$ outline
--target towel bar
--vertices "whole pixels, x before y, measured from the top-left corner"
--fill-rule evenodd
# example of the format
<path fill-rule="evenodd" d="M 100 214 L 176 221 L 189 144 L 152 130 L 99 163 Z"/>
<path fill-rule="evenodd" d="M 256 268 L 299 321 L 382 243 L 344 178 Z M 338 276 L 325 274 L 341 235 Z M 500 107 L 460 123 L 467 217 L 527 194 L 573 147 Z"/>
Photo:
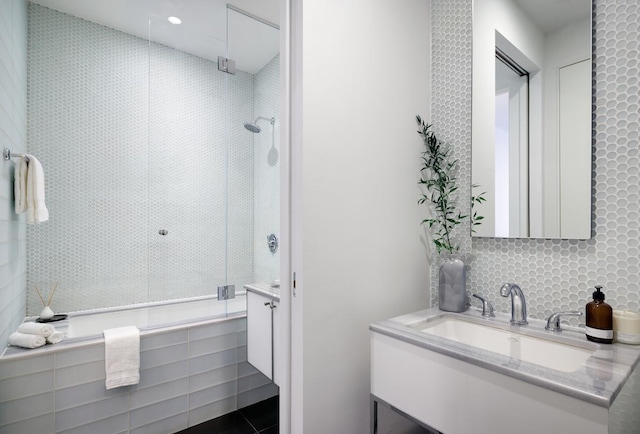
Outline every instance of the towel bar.
<path fill-rule="evenodd" d="M 3 150 L 3 156 L 4 160 L 10 160 L 13 158 L 24 158 L 28 161 L 29 161 L 25 154 L 12 153 L 10 149 L 5 147 Z"/>

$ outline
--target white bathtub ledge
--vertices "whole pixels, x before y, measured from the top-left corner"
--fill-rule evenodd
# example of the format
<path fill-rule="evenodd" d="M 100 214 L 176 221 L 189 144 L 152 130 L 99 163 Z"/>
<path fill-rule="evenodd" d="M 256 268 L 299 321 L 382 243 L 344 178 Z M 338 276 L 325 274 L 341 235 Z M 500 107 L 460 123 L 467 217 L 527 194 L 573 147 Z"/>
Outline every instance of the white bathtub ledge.
<path fill-rule="evenodd" d="M 83 337 L 66 339 L 57 344 L 47 344 L 41 347 L 33 349 L 27 349 L 18 347 L 8 346 L 0 357 L 0 361 L 11 360 L 15 360 L 59 351 L 91 346 L 104 345 L 104 335 L 96 335 Z M 233 313 L 226 316 L 192 321 L 187 321 L 176 324 L 165 326 L 158 326 L 141 330 L 141 338 L 184 329 L 209 325 L 221 322 L 237 319 L 246 318 L 246 311 Z"/>

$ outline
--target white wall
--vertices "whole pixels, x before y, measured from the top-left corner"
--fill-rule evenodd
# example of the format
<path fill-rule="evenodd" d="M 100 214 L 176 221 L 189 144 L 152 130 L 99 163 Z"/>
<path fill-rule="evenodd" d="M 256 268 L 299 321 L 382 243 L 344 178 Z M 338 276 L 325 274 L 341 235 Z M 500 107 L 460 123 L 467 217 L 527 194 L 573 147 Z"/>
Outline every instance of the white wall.
<path fill-rule="evenodd" d="M 369 398 L 370 378 L 368 325 L 372 322 L 427 307 L 429 302 L 429 262 L 420 225 L 421 211 L 417 204 L 420 151 L 422 144 L 416 132 L 415 114 L 428 114 L 430 24 L 428 0 L 395 1 L 389 0 L 304 2 L 302 14 L 302 41 L 297 54 L 302 56 L 302 77 L 293 77 L 301 85 L 302 113 L 302 143 L 293 143 L 295 154 L 300 152 L 301 177 L 294 166 L 294 188 L 301 192 L 301 214 L 293 217 L 302 220 L 303 231 L 295 233 L 301 249 L 294 239 L 293 262 L 299 263 L 297 296 L 292 299 L 294 312 L 294 352 L 302 350 L 302 396 L 296 396 L 296 384 L 292 398 L 294 423 L 291 432 L 318 433 L 366 433 L 369 429 Z M 301 340 L 295 340 L 297 327 L 302 327 Z M 295 321 L 301 308 L 302 324 Z M 299 371 L 294 367 L 294 384 Z"/>
<path fill-rule="evenodd" d="M 532 179 L 540 180 L 537 184 L 532 186 L 539 194 L 532 197 L 532 210 L 535 211 L 531 236 L 539 236 L 543 234 L 547 237 L 568 237 L 560 232 L 560 194 L 559 190 L 560 182 L 558 135 L 559 129 L 558 121 L 559 117 L 558 100 L 559 90 L 558 81 L 560 68 L 591 57 L 591 20 L 587 19 L 545 36 L 544 103 L 544 133 L 543 148 L 539 152 L 532 155 L 533 161 L 542 161 L 537 164 L 538 172 Z M 590 172 L 591 168 L 588 163 L 585 169 Z M 590 194 L 587 194 L 586 200 L 590 200 Z M 588 86 L 588 93 L 592 89 Z M 589 211 L 586 215 L 591 216 Z"/>
<path fill-rule="evenodd" d="M 26 149 L 26 92 L 27 20 L 26 2 L 22 0 L 8 0 L 0 3 L 0 148 L 9 147 L 14 153 L 24 153 Z M 24 216 L 20 217 L 14 213 L 13 188 L 14 163 L 0 160 L 0 353 L 4 350 L 8 337 L 17 327 L 24 318 L 26 299 L 26 228 Z"/>

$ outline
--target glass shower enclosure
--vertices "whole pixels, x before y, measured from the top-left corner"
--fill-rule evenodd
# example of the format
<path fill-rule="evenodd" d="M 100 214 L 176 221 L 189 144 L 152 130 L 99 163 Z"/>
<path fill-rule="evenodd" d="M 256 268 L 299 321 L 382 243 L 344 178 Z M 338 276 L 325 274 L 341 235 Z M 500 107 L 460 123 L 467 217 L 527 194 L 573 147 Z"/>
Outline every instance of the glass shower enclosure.
<path fill-rule="evenodd" d="M 178 26 L 161 14 L 148 14 L 147 27 L 134 32 L 123 31 L 124 25 L 113 28 L 30 2 L 28 149 L 45 164 L 47 204 L 51 218 L 46 224 L 27 227 L 27 276 L 29 289 L 58 287 L 52 307 L 56 312 L 73 312 L 203 299 L 216 300 L 218 288 L 235 284 L 236 302 L 218 301 L 224 314 L 244 309 L 243 284 L 278 279 L 279 255 L 270 251 L 266 237 L 279 234 L 279 105 L 278 28 L 224 3 L 220 9 L 224 29 L 198 28 L 184 18 Z M 27 315 L 37 315 L 41 307 L 35 291 L 28 292 Z"/>

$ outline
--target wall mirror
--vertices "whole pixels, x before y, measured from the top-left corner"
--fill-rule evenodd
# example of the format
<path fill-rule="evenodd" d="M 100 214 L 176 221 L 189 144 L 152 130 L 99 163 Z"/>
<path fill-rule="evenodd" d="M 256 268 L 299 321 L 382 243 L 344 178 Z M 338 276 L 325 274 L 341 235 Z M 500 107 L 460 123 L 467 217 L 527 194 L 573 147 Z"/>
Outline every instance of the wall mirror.
<path fill-rule="evenodd" d="M 591 0 L 474 0 L 473 11 L 472 146 L 472 174 L 473 194 L 485 192 L 486 202 L 473 207 L 484 219 L 472 235 L 478 237 L 587 239 L 591 237 L 591 94 L 591 30 Z"/>

